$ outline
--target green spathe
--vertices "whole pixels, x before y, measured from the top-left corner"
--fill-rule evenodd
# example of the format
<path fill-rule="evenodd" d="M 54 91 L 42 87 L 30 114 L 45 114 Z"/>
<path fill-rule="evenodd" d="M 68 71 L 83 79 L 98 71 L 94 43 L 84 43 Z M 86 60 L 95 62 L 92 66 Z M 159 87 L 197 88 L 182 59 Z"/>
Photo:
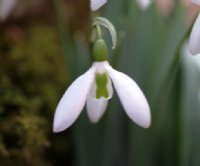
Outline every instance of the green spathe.
<path fill-rule="evenodd" d="M 107 73 L 96 73 L 96 78 L 95 76 L 96 82 L 96 98 L 98 99 L 102 97 L 107 98 L 109 97 L 107 96 L 109 96 L 107 87 L 108 81 L 108 77 Z"/>
<path fill-rule="evenodd" d="M 94 60 L 99 62 L 101 61 L 105 61 L 107 60 L 108 52 L 106 44 L 104 40 L 102 39 L 98 39 L 95 43 L 93 47 L 93 56 Z"/>

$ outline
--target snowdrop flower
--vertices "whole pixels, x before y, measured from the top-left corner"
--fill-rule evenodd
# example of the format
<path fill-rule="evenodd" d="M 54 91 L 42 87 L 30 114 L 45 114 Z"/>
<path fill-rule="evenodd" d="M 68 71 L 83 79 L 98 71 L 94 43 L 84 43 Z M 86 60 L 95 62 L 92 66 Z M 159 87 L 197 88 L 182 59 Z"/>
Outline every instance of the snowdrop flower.
<path fill-rule="evenodd" d="M 113 93 L 112 82 L 123 106 L 128 116 L 136 123 L 144 128 L 148 128 L 150 125 L 150 113 L 149 106 L 146 99 L 144 95 L 138 86 L 131 78 L 126 75 L 122 73 L 117 71 L 111 67 L 107 61 L 102 58 L 102 52 L 100 52 L 98 56 L 100 56 L 99 61 L 94 62 L 91 68 L 85 73 L 76 79 L 69 87 L 63 96 L 58 105 L 55 113 L 53 130 L 55 132 L 59 132 L 64 130 L 71 126 L 78 117 L 86 102 L 87 108 L 87 112 L 90 120 L 95 123 L 98 122 L 101 117 L 105 111 L 108 103 L 108 100 L 112 98 Z M 104 45 L 102 40 L 98 40 L 96 44 L 102 44 Z"/>
<path fill-rule="evenodd" d="M 108 102 L 113 96 L 113 85 L 117 93 L 124 109 L 127 114 L 131 120 L 142 127 L 147 128 L 150 126 L 151 120 L 150 109 L 146 99 L 143 93 L 135 82 L 128 76 L 112 68 L 107 60 L 108 53 L 107 48 L 105 41 L 101 38 L 100 29 L 97 27 L 98 38 L 95 43 L 93 47 L 93 57 L 94 61 L 92 67 L 86 72 L 75 80 L 68 88 L 61 99 L 56 109 L 54 117 L 53 132 L 60 132 L 66 129 L 72 125 L 78 117 L 86 104 L 87 109 L 87 113 L 90 121 L 94 123 L 98 122 L 104 113 L 106 109 Z M 112 32 L 113 27 L 104 19 L 100 18 L 95 20 L 95 24 L 104 25 L 110 28 Z M 110 34 L 115 36 L 115 32 Z"/>
<path fill-rule="evenodd" d="M 200 0 L 191 0 L 192 2 L 198 5 L 200 5 Z"/>
<path fill-rule="evenodd" d="M 136 0 L 136 1 L 141 8 L 142 9 L 144 10 L 148 8 L 151 3 L 151 0 Z"/>
<path fill-rule="evenodd" d="M 101 7 L 106 3 L 107 3 L 107 0 L 90 0 L 90 7 L 92 11 L 96 11 L 97 10 Z"/>
<path fill-rule="evenodd" d="M 196 20 L 192 29 L 192 31 L 190 35 L 189 42 L 189 49 L 191 53 L 191 54 L 195 55 L 200 53 L 200 16 L 199 14 Z"/>
<path fill-rule="evenodd" d="M 0 21 L 4 21 L 9 15 L 13 9 L 16 4 L 16 0 L 0 0 Z"/>

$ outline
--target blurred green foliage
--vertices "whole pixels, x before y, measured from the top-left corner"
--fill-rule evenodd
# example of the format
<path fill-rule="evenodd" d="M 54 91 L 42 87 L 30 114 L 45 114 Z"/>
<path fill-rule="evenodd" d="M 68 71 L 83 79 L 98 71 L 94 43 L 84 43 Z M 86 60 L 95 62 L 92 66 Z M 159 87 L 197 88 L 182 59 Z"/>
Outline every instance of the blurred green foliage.
<path fill-rule="evenodd" d="M 42 155 L 45 149 L 50 146 L 48 132 L 51 132 L 51 125 L 53 109 L 56 105 L 59 92 L 63 86 L 66 79 L 65 61 L 63 60 L 55 29 L 46 25 L 38 25 L 26 29 L 24 39 L 17 42 L 13 42 L 7 37 L 1 38 L 1 42 L 2 47 L 10 49 L 1 49 L 0 64 L 1 68 L 0 73 L 0 157 L 1 165 L 13 165 L 14 162 L 17 165 L 43 165 L 45 160 Z M 3 37 L 3 30 L 1 34 Z"/>

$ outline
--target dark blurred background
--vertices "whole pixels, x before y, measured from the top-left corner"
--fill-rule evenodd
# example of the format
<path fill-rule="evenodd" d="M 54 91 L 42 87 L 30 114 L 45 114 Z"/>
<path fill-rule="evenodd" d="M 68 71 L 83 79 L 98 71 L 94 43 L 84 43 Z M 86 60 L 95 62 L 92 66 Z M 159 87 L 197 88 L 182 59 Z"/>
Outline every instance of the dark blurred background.
<path fill-rule="evenodd" d="M 141 9 L 135 0 L 110 0 L 99 12 L 91 13 L 88 0 L 13 0 L 13 7 L 8 10 L 6 14 L 2 14 L 3 1 L 0 0 L 0 166 L 7 166 L 143 166 L 200 166 L 200 55 L 192 58 L 187 49 L 187 38 L 199 9 L 188 0 L 183 1 L 173 0 L 156 0 L 145 10 Z M 84 110 L 74 125 L 62 133 L 56 134 L 52 133 L 52 125 L 55 108 L 59 100 L 66 89 L 75 78 L 86 71 L 92 63 L 91 56 L 91 23 L 94 16 L 102 16 L 108 18 L 114 25 L 118 33 L 118 45 L 116 50 L 111 50 L 111 40 L 106 30 L 104 35 L 109 46 L 110 62 L 114 67 L 132 77 L 139 85 L 148 99 L 151 108 L 152 118 L 152 126 L 148 129 L 140 128 L 127 117 L 116 94 L 111 101 L 105 115 L 98 124 L 90 123 Z"/>

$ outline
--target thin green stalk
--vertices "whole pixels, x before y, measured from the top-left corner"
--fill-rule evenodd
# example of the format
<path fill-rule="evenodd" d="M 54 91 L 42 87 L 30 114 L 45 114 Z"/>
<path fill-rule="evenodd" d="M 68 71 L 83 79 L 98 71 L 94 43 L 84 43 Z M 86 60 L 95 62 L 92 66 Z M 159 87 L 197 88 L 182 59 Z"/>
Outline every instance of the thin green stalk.
<path fill-rule="evenodd" d="M 100 39 L 102 39 L 102 34 L 100 26 L 96 25 L 97 38 Z"/>
<path fill-rule="evenodd" d="M 69 25 L 68 24 L 67 19 L 65 16 L 65 5 L 63 0 L 53 0 L 53 2 L 55 9 L 56 16 L 57 22 L 58 31 L 61 45 L 63 50 L 63 54 L 65 57 L 66 63 L 67 61 L 68 70 L 70 70 L 71 71 L 67 73 L 70 73 L 71 78 L 75 77 L 77 72 L 77 67 L 75 59 L 76 51 L 74 42 L 72 37 L 70 33 Z"/>

